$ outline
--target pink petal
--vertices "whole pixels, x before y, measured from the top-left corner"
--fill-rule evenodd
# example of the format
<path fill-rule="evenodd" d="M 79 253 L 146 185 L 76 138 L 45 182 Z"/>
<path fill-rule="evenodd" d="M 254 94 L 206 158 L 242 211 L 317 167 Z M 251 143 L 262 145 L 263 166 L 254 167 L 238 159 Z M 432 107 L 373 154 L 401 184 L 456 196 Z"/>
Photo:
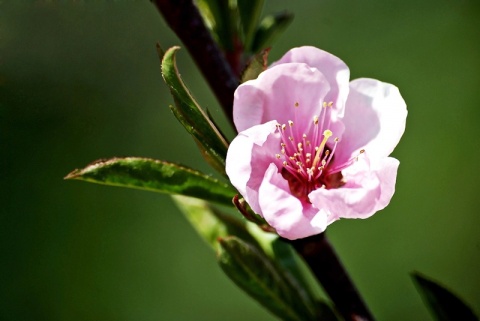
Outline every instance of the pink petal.
<path fill-rule="evenodd" d="M 264 173 L 274 158 L 275 153 L 279 152 L 273 148 L 278 150 L 279 142 L 279 138 L 275 134 L 277 121 L 271 121 L 265 124 L 255 126 L 240 133 L 231 143 L 228 150 L 226 160 L 226 172 L 232 184 L 245 199 L 256 213 L 262 215 L 260 207 L 258 205 L 258 189 L 263 179 Z"/>
<path fill-rule="evenodd" d="M 406 104 L 399 92 L 398 88 L 393 85 L 381 82 L 377 80 L 364 78 L 355 80 L 350 83 L 350 90 L 343 120 L 345 127 L 345 131 L 338 144 L 335 156 L 335 163 L 340 164 L 358 155 L 361 149 L 365 149 L 368 152 L 370 159 L 388 157 L 398 143 L 404 132 L 407 113 Z"/>
<path fill-rule="evenodd" d="M 309 195 L 310 200 L 316 207 L 324 209 L 329 215 L 328 220 L 328 224 L 340 218 L 367 218 L 388 205 L 395 191 L 395 184 L 399 161 L 389 157 L 369 163 L 366 157 L 362 157 L 359 161 L 342 172 L 347 183 L 340 188 L 327 190 L 325 189 L 319 189 L 312 191 Z"/>
<path fill-rule="evenodd" d="M 303 203 L 291 194 L 288 183 L 282 176 L 275 165 L 271 163 L 266 172 L 264 178 L 259 190 L 259 205 L 262 210 L 263 216 L 270 225 L 275 228 L 278 234 L 283 237 L 289 239 L 294 239 L 303 238 L 323 232 L 327 225 L 327 221 L 325 213 L 307 203 Z"/>
<path fill-rule="evenodd" d="M 259 75 L 257 79 L 246 82 L 238 87 L 235 93 L 233 114 L 236 127 L 239 132 L 256 125 L 276 120 L 281 124 L 285 124 L 290 120 L 296 122 L 296 127 L 307 130 L 312 122 L 313 116 L 319 114 L 330 87 L 324 75 L 316 69 L 312 68 L 305 64 L 294 63 L 280 65 L 268 69 Z M 298 107 L 294 106 L 298 103 Z"/>
<path fill-rule="evenodd" d="M 331 90 L 324 100 L 328 102 L 332 101 L 340 108 L 342 109 L 341 115 L 343 112 L 343 108 L 347 99 L 349 90 L 348 85 L 350 74 L 349 68 L 347 66 L 341 59 L 327 52 L 311 46 L 303 46 L 305 47 L 294 48 L 289 51 L 278 61 L 271 65 L 276 66 L 280 64 L 291 63 L 305 63 L 311 67 L 318 69 L 323 74 L 324 74 L 331 87 Z"/>

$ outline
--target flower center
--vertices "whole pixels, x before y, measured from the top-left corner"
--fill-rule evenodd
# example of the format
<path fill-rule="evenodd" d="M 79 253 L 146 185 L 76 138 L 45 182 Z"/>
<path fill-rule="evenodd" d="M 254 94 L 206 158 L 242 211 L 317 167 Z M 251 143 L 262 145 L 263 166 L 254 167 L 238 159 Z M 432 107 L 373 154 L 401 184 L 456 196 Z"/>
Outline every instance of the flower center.
<path fill-rule="evenodd" d="M 326 117 L 327 109 L 331 109 L 333 102 L 328 103 L 324 103 L 319 116 L 313 116 L 313 125 L 308 129 L 308 134 L 304 133 L 300 134 L 299 128 L 294 128 L 294 122 L 290 119 L 287 124 L 277 124 L 277 129 L 281 135 L 280 152 L 275 156 L 281 169 L 282 176 L 288 181 L 291 192 L 302 201 L 309 202 L 308 195 L 311 191 L 321 188 L 331 189 L 340 187 L 345 184 L 341 170 L 351 165 L 350 161 L 340 166 L 332 166 L 333 161 L 339 138 L 330 139 L 334 135 L 329 128 L 329 117 Z M 295 107 L 298 107 L 298 103 L 295 103 Z"/>

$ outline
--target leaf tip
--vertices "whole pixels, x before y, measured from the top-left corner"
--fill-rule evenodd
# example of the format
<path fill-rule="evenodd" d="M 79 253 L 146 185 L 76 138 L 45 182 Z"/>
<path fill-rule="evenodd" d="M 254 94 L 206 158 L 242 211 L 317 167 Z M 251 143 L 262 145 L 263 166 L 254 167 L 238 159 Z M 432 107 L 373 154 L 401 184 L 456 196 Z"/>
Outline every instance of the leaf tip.
<path fill-rule="evenodd" d="M 67 174 L 63 179 L 65 180 L 76 179 L 82 179 L 82 175 L 86 173 L 88 170 L 103 164 L 116 161 L 119 158 L 113 157 L 115 158 L 107 159 L 104 158 L 96 160 L 86 165 L 84 168 L 80 169 L 76 169 Z"/>
<path fill-rule="evenodd" d="M 74 170 L 69 173 L 63 178 L 64 180 L 77 179 L 79 175 L 80 171 L 79 169 L 76 169 Z"/>

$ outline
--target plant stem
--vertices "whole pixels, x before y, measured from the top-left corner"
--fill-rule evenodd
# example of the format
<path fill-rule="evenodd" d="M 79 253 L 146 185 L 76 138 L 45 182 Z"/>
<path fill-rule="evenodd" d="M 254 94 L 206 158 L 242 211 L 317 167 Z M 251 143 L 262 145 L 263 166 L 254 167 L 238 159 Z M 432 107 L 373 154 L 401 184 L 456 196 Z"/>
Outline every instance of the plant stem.
<path fill-rule="evenodd" d="M 310 267 L 312 271 L 322 285 L 324 289 L 334 303 L 337 309 L 346 321 L 375 320 L 363 301 L 348 274 L 339 259 L 334 249 L 326 237 L 324 233 L 301 239 L 293 240 L 287 240 L 305 260 Z"/>
<path fill-rule="evenodd" d="M 222 107 L 226 115 L 233 124 L 233 94 L 239 83 L 239 80 L 226 60 L 224 55 L 217 45 L 207 29 L 199 12 L 192 0 L 151 0 L 155 5 L 164 18 L 167 23 L 184 44 L 213 91 Z"/>

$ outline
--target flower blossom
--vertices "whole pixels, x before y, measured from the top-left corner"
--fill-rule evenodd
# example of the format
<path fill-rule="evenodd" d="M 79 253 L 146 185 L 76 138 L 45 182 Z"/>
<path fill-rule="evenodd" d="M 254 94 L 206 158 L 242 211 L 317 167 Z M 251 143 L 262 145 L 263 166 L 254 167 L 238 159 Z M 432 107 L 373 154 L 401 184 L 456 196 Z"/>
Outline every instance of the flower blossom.
<path fill-rule="evenodd" d="M 388 205 L 394 193 L 399 161 L 389 156 L 399 141 L 404 131 L 407 112 L 405 103 L 396 86 L 373 79 L 363 78 L 349 82 L 349 70 L 345 63 L 334 55 L 313 47 L 300 47 L 291 50 L 254 80 L 247 81 L 237 88 L 234 98 L 234 122 L 239 133 L 229 146 L 226 162 L 226 171 L 232 183 L 254 211 L 261 216 L 283 237 L 290 239 L 303 238 L 323 232 L 329 224 L 341 218 L 367 218 Z"/>

